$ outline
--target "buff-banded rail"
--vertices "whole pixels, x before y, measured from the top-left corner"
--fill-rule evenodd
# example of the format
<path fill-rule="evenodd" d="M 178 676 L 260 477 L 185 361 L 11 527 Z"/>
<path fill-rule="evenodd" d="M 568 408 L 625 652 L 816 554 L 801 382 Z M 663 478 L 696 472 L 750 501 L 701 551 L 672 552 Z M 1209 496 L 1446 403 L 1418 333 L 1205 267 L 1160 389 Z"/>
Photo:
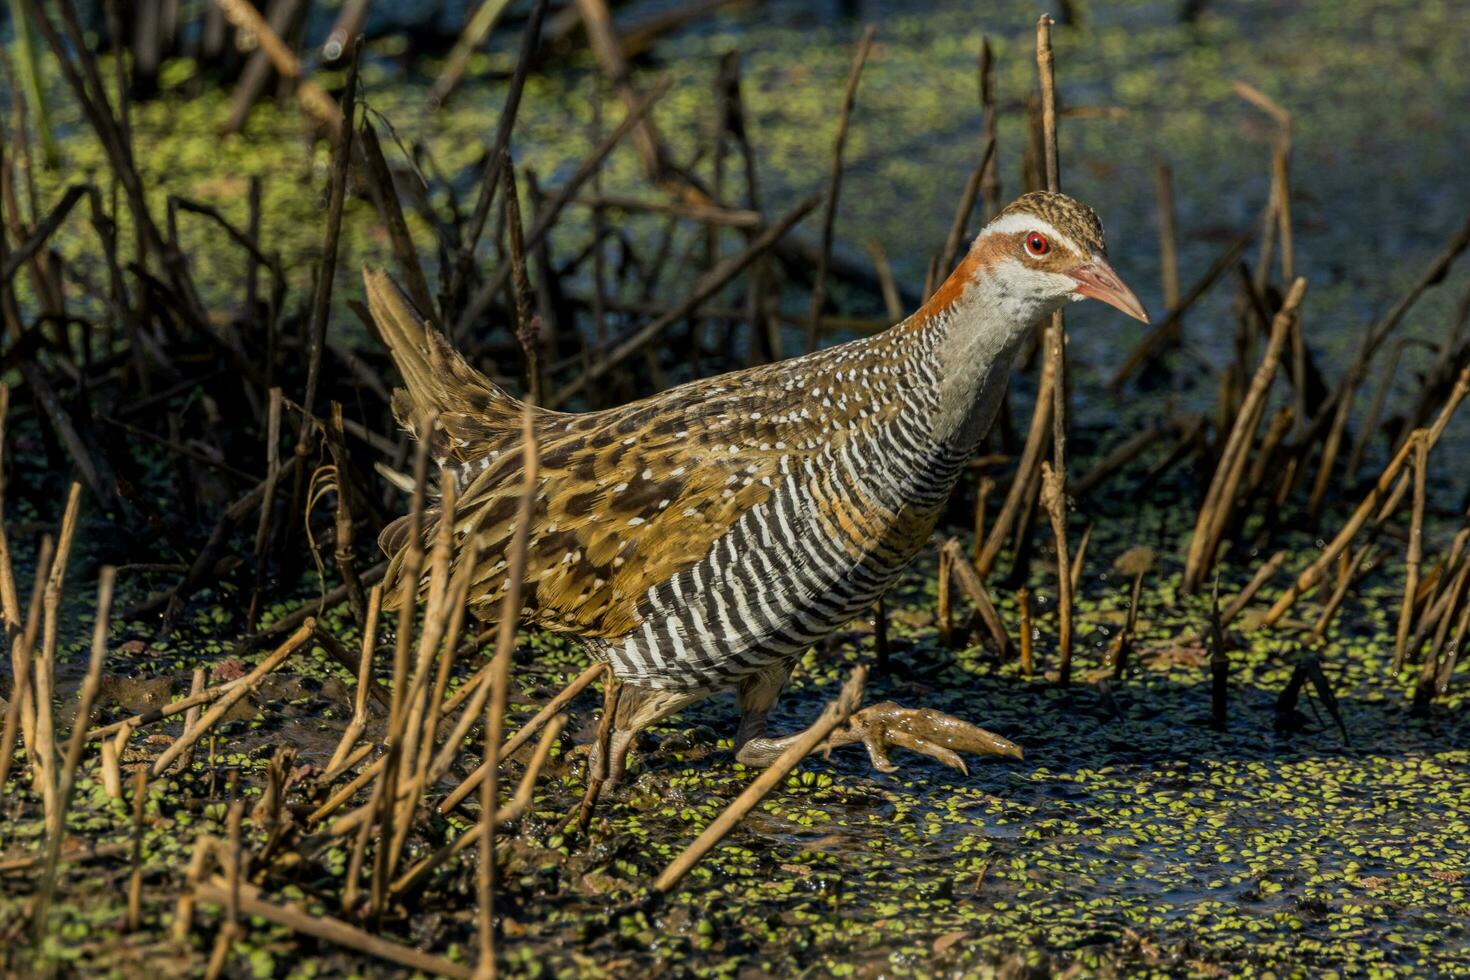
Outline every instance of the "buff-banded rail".
<path fill-rule="evenodd" d="M 1147 323 L 1143 305 L 1108 264 L 1100 219 L 1088 206 L 1060 193 L 1038 192 L 1020 197 L 981 229 L 962 261 L 919 310 L 884 332 L 791 359 L 690 382 L 622 407 L 583 413 L 530 409 L 537 465 L 523 578 L 523 622 L 580 637 L 621 683 L 606 762 L 609 784 L 617 782 L 637 731 L 713 693 L 733 688 L 741 715 L 734 741 L 739 762 L 767 766 L 800 735 L 768 736 L 767 719 L 798 657 L 869 608 L 927 542 L 955 481 L 994 421 L 1019 346 L 1044 318 L 1074 299 L 1095 298 Z M 417 312 L 385 272 L 369 270 L 365 276 L 371 314 L 405 382 L 392 401 L 399 424 L 417 434 L 432 417 L 430 454 L 456 481 L 455 564 L 474 555 L 469 610 L 485 621 L 497 619 L 508 582 L 507 556 L 523 487 L 523 404 L 475 369 Z M 888 749 L 897 745 L 961 767 L 959 751 L 1020 756 L 1015 744 L 951 715 L 881 703 L 858 710 L 825 744 L 864 743 L 876 768 L 889 770 Z M 410 522 L 401 517 L 379 539 L 390 560 L 383 588 L 385 610 L 399 603 Z M 422 521 L 425 544 L 433 540 L 439 512 L 431 499 Z"/>

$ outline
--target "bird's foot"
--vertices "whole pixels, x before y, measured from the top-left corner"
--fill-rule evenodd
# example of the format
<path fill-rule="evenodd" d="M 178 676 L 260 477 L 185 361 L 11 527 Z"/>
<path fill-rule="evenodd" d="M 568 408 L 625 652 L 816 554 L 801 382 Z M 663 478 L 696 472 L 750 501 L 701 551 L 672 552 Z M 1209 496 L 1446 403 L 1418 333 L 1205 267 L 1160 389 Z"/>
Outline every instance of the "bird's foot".
<path fill-rule="evenodd" d="M 823 747 L 828 754 L 832 748 L 860 742 L 866 749 L 874 768 L 884 773 L 895 772 L 899 767 L 888 758 L 892 747 L 901 747 L 930 757 L 949 767 L 969 774 L 961 753 L 1003 756 L 1018 759 L 1023 758 L 1023 749 L 1011 741 L 961 719 L 930 708 L 904 708 L 892 702 L 882 702 L 853 713 L 844 726 L 830 735 Z"/>
<path fill-rule="evenodd" d="M 1023 757 L 1022 749 L 1011 741 L 953 716 L 928 708 L 911 709 L 889 702 L 882 702 L 852 713 L 844 724 L 833 732 L 815 749 L 828 757 L 832 749 L 860 742 L 867 750 L 873 767 L 882 772 L 893 772 L 899 767 L 889 759 L 889 751 L 895 747 L 905 748 L 931 757 L 944 764 L 967 774 L 968 770 L 960 753 L 996 755 L 1019 759 Z M 764 736 L 764 714 L 743 721 L 737 739 L 736 759 L 744 764 L 763 768 L 772 764 L 782 752 L 802 738 L 804 733 L 775 737 Z"/>

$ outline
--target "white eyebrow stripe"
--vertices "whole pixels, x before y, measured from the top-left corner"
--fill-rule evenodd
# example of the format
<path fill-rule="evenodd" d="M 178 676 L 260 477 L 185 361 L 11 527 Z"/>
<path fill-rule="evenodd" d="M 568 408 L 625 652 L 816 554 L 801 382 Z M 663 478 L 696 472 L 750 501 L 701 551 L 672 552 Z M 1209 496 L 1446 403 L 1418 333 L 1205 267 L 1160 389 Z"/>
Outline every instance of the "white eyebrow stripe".
<path fill-rule="evenodd" d="M 981 231 L 980 238 L 992 234 L 1009 234 L 1034 231 L 1040 232 L 1055 244 L 1063 245 L 1078 254 L 1085 254 L 1088 250 L 1080 247 L 1068 236 L 1057 230 L 1055 226 L 1037 216 L 1019 212 L 1003 215 L 994 220 Z"/>

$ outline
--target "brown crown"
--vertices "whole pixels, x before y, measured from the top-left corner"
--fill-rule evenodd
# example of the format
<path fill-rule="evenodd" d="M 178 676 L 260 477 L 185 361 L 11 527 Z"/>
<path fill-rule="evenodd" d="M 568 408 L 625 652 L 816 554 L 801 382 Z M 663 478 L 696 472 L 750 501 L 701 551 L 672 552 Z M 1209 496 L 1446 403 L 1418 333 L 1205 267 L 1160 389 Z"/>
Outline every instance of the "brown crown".
<path fill-rule="evenodd" d="M 1049 223 L 1086 250 L 1102 254 L 1106 252 L 1102 223 L 1096 213 L 1088 206 L 1062 193 L 1049 191 L 1036 191 L 1021 196 L 1004 209 L 998 217 L 1014 213 L 1034 215 Z"/>

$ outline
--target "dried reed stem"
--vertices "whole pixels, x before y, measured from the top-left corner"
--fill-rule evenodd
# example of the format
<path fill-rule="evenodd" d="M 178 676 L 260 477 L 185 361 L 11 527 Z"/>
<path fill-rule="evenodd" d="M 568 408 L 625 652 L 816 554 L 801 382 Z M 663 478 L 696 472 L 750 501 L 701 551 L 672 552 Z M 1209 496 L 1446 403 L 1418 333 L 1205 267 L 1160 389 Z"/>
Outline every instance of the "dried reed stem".
<path fill-rule="evenodd" d="M 504 745 L 494 760 L 495 765 L 508 758 L 525 745 L 538 730 L 593 682 L 601 677 L 609 668 L 605 662 L 598 662 L 589 666 L 543 707 Z M 446 815 L 454 810 L 483 780 L 491 765 L 487 759 L 435 808 L 442 815 Z"/>
<path fill-rule="evenodd" d="M 1227 626 L 1248 605 L 1259 591 L 1279 570 L 1287 556 L 1286 550 L 1279 550 L 1272 555 L 1268 561 L 1259 567 L 1248 584 L 1229 603 L 1220 618 L 1221 626 Z"/>
<path fill-rule="evenodd" d="M 369 690 L 372 682 L 372 663 L 376 640 L 382 594 L 381 585 L 376 585 L 369 594 L 361 647 L 353 716 L 326 767 L 329 773 L 337 770 L 365 729 L 368 720 L 367 703 Z"/>
<path fill-rule="evenodd" d="M 1052 392 L 1055 382 L 1055 366 L 1049 357 L 1043 362 L 1035 406 L 1027 439 L 1006 497 L 975 563 L 977 572 L 983 579 L 988 577 L 1005 542 L 1023 507 L 1029 507 L 1046 441 L 1050 434 L 1050 425 L 1053 402 Z"/>
<path fill-rule="evenodd" d="M 1030 590 L 1022 585 L 1016 593 L 1019 610 L 1019 656 L 1020 666 L 1023 676 L 1029 679 L 1034 673 L 1032 613 L 1031 609 Z"/>
<path fill-rule="evenodd" d="M 1293 284 L 1273 321 L 1267 348 L 1256 371 L 1221 454 L 1191 537 L 1181 586 L 1187 592 L 1193 591 L 1214 564 L 1222 533 L 1236 505 L 1236 495 L 1265 403 L 1266 396 L 1277 371 L 1292 319 L 1305 294 L 1306 280 L 1299 277 Z"/>
<path fill-rule="evenodd" d="M 1428 446 L 1426 440 L 1421 439 L 1416 442 L 1413 469 L 1413 495 L 1412 514 L 1406 560 L 1406 572 L 1404 594 L 1397 625 L 1395 653 L 1392 665 L 1394 671 L 1401 669 L 1407 655 L 1407 644 L 1412 627 L 1416 593 L 1422 563 L 1423 524 L 1426 501 L 1426 490 L 1428 463 Z"/>
<path fill-rule="evenodd" d="M 35 744 L 27 746 L 41 784 L 45 815 L 48 826 L 53 826 L 59 807 L 58 793 L 59 785 L 56 770 L 58 762 L 54 738 L 54 678 L 56 651 L 59 640 L 59 619 L 62 589 L 69 555 L 75 534 L 82 485 L 74 482 L 71 486 L 62 521 L 55 558 L 48 575 L 42 601 L 43 631 L 42 652 L 32 667 L 36 716 Z"/>
<path fill-rule="evenodd" d="M 132 808 L 132 826 L 127 923 L 129 931 L 136 931 L 141 925 L 142 857 L 143 820 L 147 796 L 148 774 L 146 768 L 140 767 L 135 772 L 133 783 Z"/>
<path fill-rule="evenodd" d="M 202 667 L 196 667 L 192 672 L 189 696 L 194 697 L 200 695 L 205 689 L 207 685 L 207 670 Z M 182 731 L 186 734 L 197 725 L 201 712 L 197 705 L 186 710 Z M 179 764 L 181 770 L 187 770 L 192 766 L 194 755 L 194 745 L 181 757 Z M 103 738 L 102 743 L 104 751 L 113 744 Z"/>
<path fill-rule="evenodd" d="M 1321 641 L 1340 607 L 1345 600 L 1349 589 L 1363 568 L 1376 564 L 1379 552 L 1370 542 L 1350 555 L 1345 553 L 1340 564 L 1339 577 L 1310 634 L 1314 641 Z"/>
<path fill-rule="evenodd" d="M 203 716 L 191 732 L 184 733 L 158 757 L 151 769 L 153 777 L 161 776 L 176 759 L 214 726 L 237 703 L 252 692 L 267 675 L 277 669 L 310 638 L 315 628 L 315 619 L 309 619 L 268 656 L 237 685 L 217 701 Z"/>
<path fill-rule="evenodd" d="M 85 742 L 85 734 L 100 686 L 102 667 L 107 651 L 108 616 L 110 611 L 115 580 L 115 568 L 104 565 L 100 574 L 96 616 L 87 670 L 80 689 L 57 791 L 58 801 L 54 819 L 48 821 L 44 868 L 37 896 L 32 909 L 34 937 L 39 943 L 47 932 L 47 914 L 54 891 L 62 842 L 66 834 L 66 816 L 70 806 L 75 785 L 75 776 Z"/>
<path fill-rule="evenodd" d="M 195 891 L 195 900 L 228 907 L 233 903 L 239 914 L 261 918 L 296 932 L 423 973 L 468 980 L 474 975 L 468 967 L 428 953 L 387 940 L 335 918 L 312 913 L 292 905 L 279 905 L 263 900 L 251 890 L 242 889 L 236 897 L 228 881 L 215 877 L 200 884 Z"/>
<path fill-rule="evenodd" d="M 712 849 L 773 789 L 807 756 L 817 749 L 837 727 L 843 724 L 856 708 L 860 700 L 867 673 L 865 667 L 857 666 L 836 699 L 829 703 L 815 723 L 790 745 L 692 842 L 664 870 L 655 881 L 654 888 L 660 892 L 668 892 Z"/>
<path fill-rule="evenodd" d="M 1274 626 L 1298 598 L 1320 581 L 1326 568 L 1340 555 L 1363 525 L 1378 511 L 1394 486 L 1401 472 L 1415 451 L 1415 443 L 1422 438 L 1431 450 L 1455 411 L 1470 390 L 1470 367 L 1459 374 L 1454 388 L 1433 425 L 1427 429 L 1417 430 L 1389 463 L 1354 513 L 1332 541 L 1312 563 L 1300 573 L 1296 581 L 1273 605 L 1263 620 L 1262 625 L 1268 627 Z"/>
<path fill-rule="evenodd" d="M 215 0 L 228 21 L 242 31 L 255 37 L 277 71 L 281 76 L 295 80 L 298 94 L 303 106 L 319 121 L 328 125 L 335 135 L 341 132 L 342 115 L 332 97 L 315 82 L 304 74 L 300 59 L 248 0 Z"/>
<path fill-rule="evenodd" d="M 818 258 L 811 297 L 807 337 L 807 351 L 816 350 L 822 313 L 826 303 L 827 276 L 833 244 L 833 232 L 843 171 L 843 156 L 851 115 L 863 69 L 877 33 L 876 25 L 869 24 L 865 29 L 858 43 L 847 80 L 839 112 L 837 129 L 834 140 L 831 166 L 824 200 L 823 221 Z"/>
<path fill-rule="evenodd" d="M 1053 313 L 1050 326 L 1045 335 L 1045 354 L 1051 366 L 1053 376 L 1051 417 L 1053 464 L 1042 463 L 1041 501 L 1047 510 L 1054 535 L 1057 568 L 1059 665 L 1058 680 L 1063 686 L 1070 682 L 1072 643 L 1072 577 L 1066 526 L 1066 430 L 1067 376 L 1065 355 L 1067 339 L 1063 315 L 1060 310 Z M 1045 169 L 1048 191 L 1060 191 L 1054 63 L 1051 35 L 1052 18 L 1044 13 L 1037 21 L 1036 57 L 1040 81 Z"/>
<path fill-rule="evenodd" d="M 565 724 L 565 716 L 558 715 L 548 722 L 511 801 L 496 811 L 494 821 L 497 827 L 504 827 L 521 817 L 528 810 L 533 799 L 535 783 L 550 752 Z M 451 857 L 478 843 L 483 829 L 483 822 L 423 859 L 392 884 L 389 890 L 391 895 L 400 896 L 414 890 L 435 870 Z"/>
<path fill-rule="evenodd" d="M 1161 285 L 1165 310 L 1173 310 L 1179 305 L 1180 295 L 1176 226 L 1171 167 L 1167 163 L 1158 162 L 1155 167 L 1156 206 L 1158 211 Z"/>
<path fill-rule="evenodd" d="M 1004 624 L 978 574 L 968 559 L 958 539 L 951 537 L 940 552 L 947 561 L 951 576 L 956 579 L 975 605 L 977 613 L 988 631 L 999 655 L 1006 656 L 1010 653 L 1011 641 L 1005 629 Z M 947 590 L 941 584 L 941 604 L 948 605 Z"/>

